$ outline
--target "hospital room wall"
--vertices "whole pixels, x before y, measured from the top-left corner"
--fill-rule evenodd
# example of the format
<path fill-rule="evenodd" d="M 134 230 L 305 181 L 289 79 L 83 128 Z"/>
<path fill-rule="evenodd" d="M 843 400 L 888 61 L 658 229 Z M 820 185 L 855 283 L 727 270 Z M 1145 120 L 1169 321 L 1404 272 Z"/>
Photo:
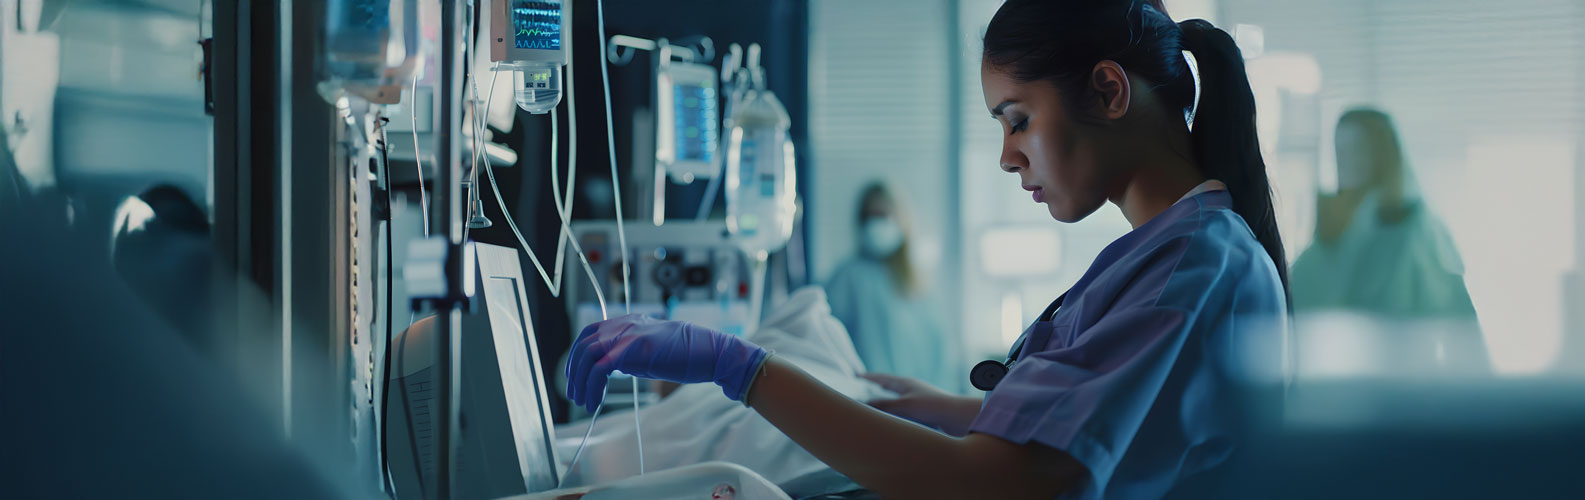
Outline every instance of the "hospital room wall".
<path fill-rule="evenodd" d="M 57 37 L 54 44 L 37 39 L 27 46 L 33 56 L 56 57 L 55 61 L 35 60 L 23 65 L 7 81 L 28 83 L 7 86 L 7 123 L 9 127 L 19 105 L 27 130 L 20 145 L 47 147 L 37 155 L 18 154 L 25 173 L 31 161 L 42 161 L 36 179 L 51 182 L 71 197 L 82 223 L 105 228 L 99 234 L 109 235 L 111 214 L 119 200 L 161 183 L 178 187 L 201 207 L 212 209 L 214 201 L 209 193 L 212 122 L 204 111 L 202 82 L 194 77 L 201 61 L 196 1 L 182 9 L 131 2 L 126 4 L 76 3 L 62 10 L 51 31 L 38 34 L 35 38 Z M 16 95 L 17 91 L 34 92 L 34 86 L 51 84 L 58 75 L 58 87 L 45 92 Z"/>
<path fill-rule="evenodd" d="M 1497 372 L 1508 374 L 1534 373 L 1552 368 L 1566 332 L 1565 313 L 1579 306 L 1580 296 L 1563 293 L 1578 264 L 1577 234 L 1581 216 L 1577 176 L 1582 168 L 1578 142 L 1585 130 L 1585 46 L 1585 5 L 1575 0 L 1456 1 L 1374 1 L 1222 0 L 1218 11 L 1221 26 L 1255 25 L 1263 32 L 1264 58 L 1286 56 L 1312 59 L 1319 70 L 1319 92 L 1303 100 L 1286 91 L 1281 110 L 1260 109 L 1305 117 L 1286 117 L 1276 134 L 1261 137 L 1267 146 L 1291 260 L 1309 241 L 1312 227 L 1299 210 L 1312 203 L 1314 189 L 1326 190 L 1333 181 L 1330 134 L 1338 113 L 1351 106 L 1371 104 L 1391 113 L 1398 126 L 1405 152 L 1429 206 L 1444 219 L 1463 258 L 1466 279 Z M 1313 126 L 1317 134 L 1295 131 Z"/>
<path fill-rule="evenodd" d="M 837 266 L 857 253 L 857 217 L 860 191 L 873 180 L 886 182 L 910 212 L 911 252 L 927 290 L 925 300 L 944 305 L 960 302 L 958 267 L 957 189 L 952 157 L 956 148 L 953 136 L 954 59 L 946 33 L 955 21 L 952 0 L 817 0 L 810 3 L 810 128 L 813 156 L 813 173 L 807 199 L 811 246 L 812 278 L 819 283 L 828 280 Z M 944 307 L 948 338 L 957 337 L 956 307 Z"/>

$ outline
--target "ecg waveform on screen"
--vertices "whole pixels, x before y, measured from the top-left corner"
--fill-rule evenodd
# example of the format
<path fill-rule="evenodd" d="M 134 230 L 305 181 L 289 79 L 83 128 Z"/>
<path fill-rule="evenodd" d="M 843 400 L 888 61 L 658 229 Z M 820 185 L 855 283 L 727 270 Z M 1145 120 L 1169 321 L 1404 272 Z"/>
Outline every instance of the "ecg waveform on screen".
<path fill-rule="evenodd" d="M 514 39 L 516 48 L 557 50 L 561 49 L 561 2 L 545 1 L 519 1 L 513 3 L 512 16 L 515 32 Z"/>

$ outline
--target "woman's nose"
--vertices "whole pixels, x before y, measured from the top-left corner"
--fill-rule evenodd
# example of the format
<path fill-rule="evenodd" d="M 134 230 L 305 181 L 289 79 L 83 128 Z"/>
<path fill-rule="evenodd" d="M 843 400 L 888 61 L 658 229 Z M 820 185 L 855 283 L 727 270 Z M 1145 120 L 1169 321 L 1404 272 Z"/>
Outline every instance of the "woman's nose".
<path fill-rule="evenodd" d="M 1028 161 L 1022 154 L 1011 148 L 1004 148 L 1001 156 L 999 160 L 1001 169 L 1010 173 L 1016 173 L 1027 168 Z"/>

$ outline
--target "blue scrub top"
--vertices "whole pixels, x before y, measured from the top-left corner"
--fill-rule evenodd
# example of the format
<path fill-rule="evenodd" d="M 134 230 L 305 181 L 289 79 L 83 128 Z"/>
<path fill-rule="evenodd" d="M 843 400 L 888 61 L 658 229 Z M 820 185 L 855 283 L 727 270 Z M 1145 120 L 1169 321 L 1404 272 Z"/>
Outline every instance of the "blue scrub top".
<path fill-rule="evenodd" d="M 994 435 L 1017 444 L 1035 442 L 1066 452 L 1088 468 L 1089 479 L 1063 498 L 1161 498 L 1178 483 L 1225 462 L 1233 450 L 1236 404 L 1227 376 L 1233 343 L 1252 335 L 1284 335 L 1287 305 L 1275 264 L 1237 213 L 1227 191 L 1210 191 L 1189 196 L 1104 249 L 1047 324 L 1036 324 L 1005 378 L 989 394 L 970 431 Z"/>

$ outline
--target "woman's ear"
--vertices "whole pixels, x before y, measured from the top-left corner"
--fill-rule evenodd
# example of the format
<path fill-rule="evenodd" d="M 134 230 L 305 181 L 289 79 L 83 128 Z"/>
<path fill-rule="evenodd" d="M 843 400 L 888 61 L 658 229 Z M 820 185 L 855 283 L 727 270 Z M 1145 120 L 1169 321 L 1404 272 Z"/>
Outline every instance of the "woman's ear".
<path fill-rule="evenodd" d="M 1120 119 L 1127 114 L 1131 100 L 1131 87 L 1127 74 L 1119 64 L 1110 60 L 1103 60 L 1095 65 L 1090 76 L 1090 90 L 1098 95 L 1098 116 L 1104 119 L 1111 120 Z"/>

